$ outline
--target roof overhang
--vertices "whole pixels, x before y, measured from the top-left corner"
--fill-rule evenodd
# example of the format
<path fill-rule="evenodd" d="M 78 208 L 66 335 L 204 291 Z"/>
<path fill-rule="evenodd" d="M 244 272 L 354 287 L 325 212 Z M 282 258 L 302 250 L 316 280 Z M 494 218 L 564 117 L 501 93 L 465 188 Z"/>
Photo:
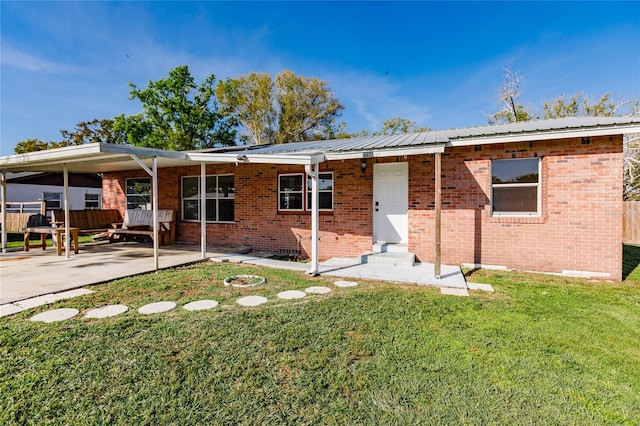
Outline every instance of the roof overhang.
<path fill-rule="evenodd" d="M 400 148 L 380 149 L 359 151 L 343 152 L 336 152 L 326 153 L 325 156 L 327 160 L 341 160 L 352 159 L 375 158 L 379 158 L 399 156 L 417 155 L 439 153 L 444 152 L 445 144 L 432 144 L 428 146 L 419 146 L 407 148 Z"/>
<path fill-rule="evenodd" d="M 311 165 L 317 164 L 325 161 L 325 155 L 321 153 L 301 154 L 253 154 L 248 151 L 244 151 L 237 153 L 221 153 L 191 152 L 187 153 L 187 157 L 193 162 L 216 163 L 265 164 Z"/>
<path fill-rule="evenodd" d="M 512 143 L 562 139 L 617 135 L 640 133 L 640 125 L 636 123 L 626 125 L 604 126 L 561 129 L 539 130 L 523 132 L 515 134 L 497 134 L 458 138 L 452 138 L 447 145 L 452 147 L 502 143 Z"/>
<path fill-rule="evenodd" d="M 192 164 L 185 153 L 124 145 L 94 143 L 89 144 L 55 149 L 2 157 L 0 164 L 0 171 L 5 172 L 35 171 L 40 172 L 57 172 L 62 171 L 65 165 L 69 172 L 88 173 L 97 173 L 113 171 L 138 170 L 141 166 L 134 160 L 134 156 L 150 167 L 153 157 L 157 159 L 159 167 L 168 167 Z"/>

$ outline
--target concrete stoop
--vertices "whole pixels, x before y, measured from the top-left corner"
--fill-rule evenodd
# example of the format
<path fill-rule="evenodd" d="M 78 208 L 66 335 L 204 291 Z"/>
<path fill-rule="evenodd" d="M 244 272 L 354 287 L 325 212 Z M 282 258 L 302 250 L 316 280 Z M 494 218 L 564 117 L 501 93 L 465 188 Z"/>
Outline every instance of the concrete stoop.
<path fill-rule="evenodd" d="M 395 266 L 415 266 L 415 254 L 403 252 L 375 252 L 373 253 L 365 253 L 361 255 L 361 264 L 375 264 Z"/>

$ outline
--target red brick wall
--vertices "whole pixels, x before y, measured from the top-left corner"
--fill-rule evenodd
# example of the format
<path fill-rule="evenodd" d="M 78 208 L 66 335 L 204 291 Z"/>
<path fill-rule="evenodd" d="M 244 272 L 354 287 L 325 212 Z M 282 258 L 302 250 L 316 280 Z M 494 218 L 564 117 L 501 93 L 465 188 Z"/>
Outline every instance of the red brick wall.
<path fill-rule="evenodd" d="M 442 156 L 442 257 L 444 263 L 453 264 L 470 263 L 504 266 L 517 269 L 553 272 L 572 270 L 608 273 L 612 279 L 621 279 L 622 248 L 622 137 L 596 137 L 587 145 L 583 145 L 581 139 L 546 141 L 516 144 L 484 145 L 479 152 L 472 147 L 448 148 Z M 507 159 L 541 156 L 542 180 L 542 217 L 520 218 L 491 217 L 490 201 L 491 189 L 491 159 Z M 434 200 L 433 155 L 426 158 L 410 160 L 410 247 L 422 261 L 432 262 L 434 258 Z"/>
<path fill-rule="evenodd" d="M 445 264 L 473 263 L 550 272 L 573 270 L 609 273 L 613 279 L 621 279 L 622 233 L 622 137 L 592 137 L 590 144 L 582 144 L 581 139 L 542 141 L 528 143 L 485 145 L 478 151 L 471 147 L 447 148 L 442 157 L 442 257 Z M 373 162 L 407 161 L 409 166 L 409 248 L 422 261 L 433 262 L 434 255 L 434 155 L 368 159 L 369 164 L 365 173 L 361 172 L 359 160 L 332 161 L 321 165 L 320 170 L 334 172 L 334 212 L 320 215 L 320 257 L 355 256 L 372 248 Z M 222 245 L 247 245 L 256 250 L 300 249 L 310 254 L 310 214 L 283 214 L 277 210 L 277 175 L 283 173 L 303 173 L 303 166 L 242 165 L 207 165 L 207 174 L 235 174 L 235 224 L 207 224 L 207 243 Z M 497 218 L 490 215 L 491 178 L 490 173 L 491 159 L 514 158 L 542 157 L 542 215 L 538 218 Z M 159 208 L 176 210 L 181 218 L 180 176 L 200 175 L 200 165 L 159 170 Z M 141 171 L 104 174 L 103 182 L 103 208 L 126 209 L 124 190 L 125 178 L 146 175 Z M 200 243 L 199 224 L 179 220 L 177 241 Z"/>

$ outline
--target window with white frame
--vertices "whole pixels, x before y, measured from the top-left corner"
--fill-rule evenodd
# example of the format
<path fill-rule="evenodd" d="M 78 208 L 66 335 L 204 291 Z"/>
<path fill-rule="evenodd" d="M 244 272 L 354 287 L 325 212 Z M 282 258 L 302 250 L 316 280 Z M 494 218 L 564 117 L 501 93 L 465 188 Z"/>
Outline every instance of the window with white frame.
<path fill-rule="evenodd" d="M 43 192 L 43 198 L 42 198 L 45 202 L 46 210 L 55 210 L 63 208 L 61 203 L 62 197 L 62 193 L 56 192 Z"/>
<path fill-rule="evenodd" d="M 283 211 L 300 211 L 311 210 L 312 182 L 311 177 L 307 176 L 306 181 L 303 173 L 295 174 L 282 174 L 278 176 L 278 210 Z M 318 184 L 319 200 L 319 210 L 329 211 L 333 209 L 333 172 L 326 172 L 324 173 L 319 173 Z"/>
<path fill-rule="evenodd" d="M 525 158 L 522 159 L 492 160 L 491 168 L 492 174 L 492 214 L 498 216 L 502 215 L 523 216 L 535 216 L 540 215 L 541 207 L 541 199 L 540 158 Z"/>
<path fill-rule="evenodd" d="M 234 175 L 208 175 L 205 180 L 206 184 L 205 192 L 206 204 L 206 222 L 234 222 L 235 194 Z M 200 176 L 187 176 L 182 178 L 182 219 L 185 221 L 200 221 Z"/>
<path fill-rule="evenodd" d="M 127 209 L 132 209 L 151 210 L 151 178 L 131 178 L 126 180 L 126 187 Z"/>
<path fill-rule="evenodd" d="M 318 182 L 318 210 L 333 210 L 333 173 L 319 173 Z M 307 177 L 307 209 L 311 211 L 312 181 L 311 177 Z"/>
<path fill-rule="evenodd" d="M 84 208 L 87 209 L 99 209 L 100 207 L 100 194 L 85 193 L 84 198 Z"/>

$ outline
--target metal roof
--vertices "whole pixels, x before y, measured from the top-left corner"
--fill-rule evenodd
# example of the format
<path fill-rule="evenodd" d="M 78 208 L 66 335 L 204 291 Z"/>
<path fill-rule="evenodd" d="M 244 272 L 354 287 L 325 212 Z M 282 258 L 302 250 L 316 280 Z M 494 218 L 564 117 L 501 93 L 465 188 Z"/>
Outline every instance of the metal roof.
<path fill-rule="evenodd" d="M 242 147 L 220 148 L 201 151 L 205 153 L 218 153 L 233 152 L 237 155 L 248 154 L 274 155 L 279 154 L 313 154 L 324 153 L 329 159 L 333 155 L 337 156 L 352 153 L 360 153 L 370 151 L 388 150 L 389 155 L 397 155 L 394 150 L 403 149 L 414 149 L 418 147 L 440 147 L 492 142 L 499 143 L 504 139 L 508 142 L 531 140 L 533 136 L 548 135 L 542 139 L 568 137 L 567 133 L 586 133 L 594 135 L 598 133 L 609 134 L 635 132 L 640 131 L 640 116 L 634 117 L 574 117 L 546 120 L 542 120 L 442 130 L 396 135 L 377 136 L 290 143 L 277 145 L 254 145 Z M 627 130 L 611 132 L 611 128 Z"/>
<path fill-rule="evenodd" d="M 494 143 L 504 143 L 632 133 L 640 133 L 640 116 L 630 117 L 575 117 L 443 130 L 436 130 L 409 134 L 315 141 L 275 145 L 237 146 L 198 151 L 178 152 L 131 146 L 99 143 L 0 157 L 0 171 L 61 171 L 65 164 L 69 172 L 88 172 L 93 173 L 140 169 L 139 164 L 133 159 L 133 155 L 150 167 L 152 157 L 157 158 L 159 168 L 194 164 L 194 162 L 234 162 L 288 164 L 313 164 L 327 160 L 425 154 L 444 151 L 445 147 Z"/>

